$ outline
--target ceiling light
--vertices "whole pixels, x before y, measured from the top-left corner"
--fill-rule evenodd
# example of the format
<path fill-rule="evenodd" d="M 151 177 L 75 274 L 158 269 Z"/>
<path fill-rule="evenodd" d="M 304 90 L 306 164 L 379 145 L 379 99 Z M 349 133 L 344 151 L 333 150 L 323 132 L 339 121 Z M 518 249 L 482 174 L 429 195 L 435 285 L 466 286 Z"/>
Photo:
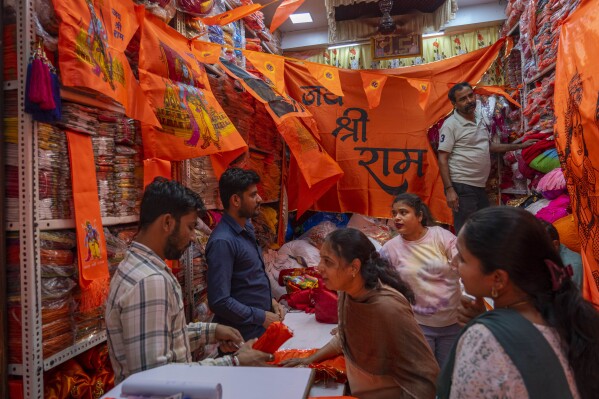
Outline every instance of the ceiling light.
<path fill-rule="evenodd" d="M 436 32 L 424 34 L 422 36 L 423 38 L 427 38 L 434 37 L 442 36 L 446 33 L 443 31 L 438 31 L 440 32 Z"/>
<path fill-rule="evenodd" d="M 328 47 L 328 50 L 336 49 L 341 48 L 354 46 L 358 46 L 360 44 L 358 43 L 352 43 L 348 44 L 336 45 Z"/>
<path fill-rule="evenodd" d="M 304 23 L 308 23 L 313 22 L 313 20 L 310 13 L 298 13 L 296 14 L 291 14 L 289 17 L 294 24 Z"/>

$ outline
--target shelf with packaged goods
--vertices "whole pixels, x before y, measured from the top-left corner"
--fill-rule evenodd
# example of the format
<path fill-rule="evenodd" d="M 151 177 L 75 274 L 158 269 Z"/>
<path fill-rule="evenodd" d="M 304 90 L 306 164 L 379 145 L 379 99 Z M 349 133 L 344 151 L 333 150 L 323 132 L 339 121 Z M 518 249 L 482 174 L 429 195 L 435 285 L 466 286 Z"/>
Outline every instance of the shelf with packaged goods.
<path fill-rule="evenodd" d="M 16 90 L 18 87 L 18 80 L 8 80 L 3 82 L 3 89 L 6 90 Z"/>
<path fill-rule="evenodd" d="M 40 220 L 37 224 L 41 231 L 50 230 L 59 230 L 76 228 L 74 219 L 55 219 L 53 220 Z M 136 215 L 129 215 L 131 216 L 115 217 L 103 217 L 102 222 L 103 226 L 108 226 L 133 223 L 137 222 L 140 218 Z M 6 227 L 6 231 L 19 231 L 18 222 L 7 222 Z"/>
<path fill-rule="evenodd" d="M 533 83 L 537 81 L 542 77 L 551 72 L 555 69 L 556 65 L 556 62 L 553 62 L 553 63 L 549 65 L 545 68 L 536 74 L 530 79 L 525 80 L 525 83 L 528 85 Z"/>
<path fill-rule="evenodd" d="M 73 345 L 43 360 L 44 371 L 46 371 L 96 346 L 106 341 L 106 331 L 101 331 L 79 341 Z M 9 364 L 8 370 L 10 375 L 22 375 L 23 373 L 21 364 Z"/>

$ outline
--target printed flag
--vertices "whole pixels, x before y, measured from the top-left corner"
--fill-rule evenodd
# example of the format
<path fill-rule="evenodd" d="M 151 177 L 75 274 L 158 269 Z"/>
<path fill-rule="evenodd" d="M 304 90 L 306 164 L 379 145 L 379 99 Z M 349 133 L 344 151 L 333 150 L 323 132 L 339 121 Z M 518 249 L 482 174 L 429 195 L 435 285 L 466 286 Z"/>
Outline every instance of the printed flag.
<path fill-rule="evenodd" d="M 595 60 L 595 55 L 599 49 L 599 3 L 595 1 L 583 0 L 575 11 L 562 23 L 557 58 L 554 99 L 556 120 L 555 129 L 556 143 L 571 201 L 572 214 L 578 227 L 583 263 L 583 280 L 582 295 L 599 309 L 599 226 L 597 222 L 599 215 L 599 139 L 599 66 Z"/>
<path fill-rule="evenodd" d="M 418 91 L 419 94 L 418 99 L 418 103 L 421 109 L 425 109 L 428 99 L 430 91 L 429 92 L 430 81 L 422 79 L 408 78 L 407 82 Z"/>
<path fill-rule="evenodd" d="M 277 8 L 275 12 L 271 22 L 270 31 L 273 32 L 281 25 L 283 24 L 288 17 L 292 14 L 303 4 L 305 0 L 284 0 Z"/>
<path fill-rule="evenodd" d="M 124 106 L 126 115 L 150 125 L 161 126 L 133 74 L 125 54 L 125 50 L 138 29 L 139 25 L 136 13 L 139 8 L 130 1 L 106 0 L 53 0 L 56 14 L 60 21 L 58 49 L 59 53 L 59 68 L 63 85 L 91 89 L 113 99 Z"/>
<path fill-rule="evenodd" d="M 337 68 L 331 66 L 319 64 L 311 63 L 306 62 L 305 65 L 315 79 L 323 86 L 329 91 L 337 96 L 343 96 L 343 93 L 339 76 L 339 72 Z"/>
<path fill-rule="evenodd" d="M 370 110 L 379 106 L 384 86 L 388 77 L 384 75 L 365 72 L 360 72 L 361 77 L 362 81 L 362 85 L 367 98 Z"/>
<path fill-rule="evenodd" d="M 285 64 L 285 58 L 280 56 L 264 53 L 247 50 L 244 50 L 243 53 L 249 62 L 273 84 L 276 90 L 280 93 L 285 93 L 285 80 L 284 76 Z"/>
<path fill-rule="evenodd" d="M 217 15 L 207 17 L 199 18 L 194 18 L 200 21 L 204 24 L 209 26 L 218 25 L 223 26 L 236 21 L 255 12 L 260 10 L 267 5 L 255 4 L 248 4 L 233 9 Z"/>

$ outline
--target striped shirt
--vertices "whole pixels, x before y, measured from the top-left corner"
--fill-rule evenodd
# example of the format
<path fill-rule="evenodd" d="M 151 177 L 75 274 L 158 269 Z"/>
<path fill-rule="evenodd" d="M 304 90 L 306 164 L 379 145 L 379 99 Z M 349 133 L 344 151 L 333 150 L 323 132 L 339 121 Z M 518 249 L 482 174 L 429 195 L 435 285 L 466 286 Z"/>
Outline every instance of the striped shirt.
<path fill-rule="evenodd" d="M 181 287 L 169 268 L 151 249 L 134 241 L 110 282 L 110 291 L 106 304 L 105 316 L 110 358 L 115 374 L 115 384 L 132 374 L 169 363 L 184 363 L 192 361 L 192 352 L 206 344 L 216 343 L 215 332 L 217 323 L 194 323 L 186 324 Z M 199 363 L 203 365 L 217 365 L 228 366 L 232 365 L 231 355 L 216 359 L 206 359 Z"/>

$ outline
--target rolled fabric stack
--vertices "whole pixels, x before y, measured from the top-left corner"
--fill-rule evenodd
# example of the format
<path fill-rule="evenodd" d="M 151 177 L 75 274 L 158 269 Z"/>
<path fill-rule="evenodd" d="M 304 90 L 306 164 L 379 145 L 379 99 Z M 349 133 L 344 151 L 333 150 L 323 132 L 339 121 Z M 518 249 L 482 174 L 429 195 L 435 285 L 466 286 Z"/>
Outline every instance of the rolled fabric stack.
<path fill-rule="evenodd" d="M 501 32 L 502 36 L 505 36 L 509 30 L 519 23 L 520 16 L 521 16 L 524 10 L 526 5 L 525 0 L 509 0 L 508 5 L 507 3 L 505 14 L 507 19 L 503 27 Z"/>
<path fill-rule="evenodd" d="M 111 216 L 115 216 L 115 210 L 114 199 L 116 194 L 114 176 L 114 156 L 116 146 L 114 140 L 114 131 L 111 136 L 104 126 L 100 129 L 103 135 L 92 137 L 92 143 L 96 168 L 96 174 L 101 217 Z"/>
<path fill-rule="evenodd" d="M 235 89 L 235 81 L 227 76 L 216 78 L 209 75 L 210 85 L 217 100 L 246 143 L 248 142 L 250 133 L 254 125 L 253 117 L 255 112 L 254 107 L 255 100 L 251 95 L 245 91 L 241 92 Z"/>
<path fill-rule="evenodd" d="M 190 188 L 200 195 L 207 209 L 223 209 L 219 196 L 218 183 L 218 179 L 217 179 L 208 156 L 195 158 L 190 160 Z"/>
<path fill-rule="evenodd" d="M 97 129 L 98 119 L 97 117 L 99 112 L 98 108 L 89 107 L 69 102 L 62 102 L 62 117 L 59 125 L 67 129 L 87 134 L 95 134 Z"/>

